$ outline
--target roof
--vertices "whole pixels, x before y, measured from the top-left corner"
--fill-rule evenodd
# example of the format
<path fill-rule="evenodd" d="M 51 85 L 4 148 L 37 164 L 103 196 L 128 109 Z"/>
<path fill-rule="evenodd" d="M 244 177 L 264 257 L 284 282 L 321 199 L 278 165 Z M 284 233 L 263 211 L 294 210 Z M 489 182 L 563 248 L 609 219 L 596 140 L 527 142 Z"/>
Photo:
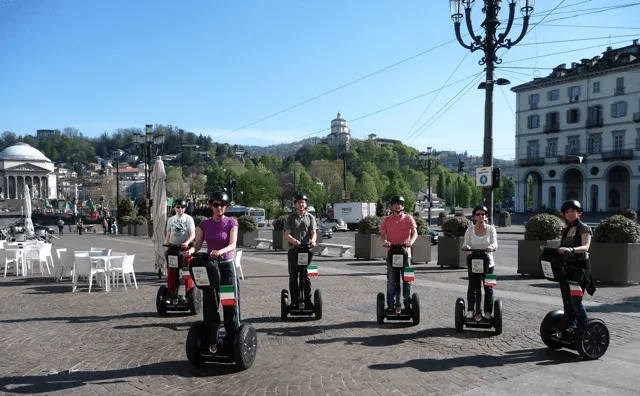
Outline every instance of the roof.
<path fill-rule="evenodd" d="M 20 142 L 12 146 L 5 148 L 0 154 L 0 160 L 8 160 L 31 161 L 35 161 L 52 162 L 43 153 L 28 144 L 23 142 Z"/>

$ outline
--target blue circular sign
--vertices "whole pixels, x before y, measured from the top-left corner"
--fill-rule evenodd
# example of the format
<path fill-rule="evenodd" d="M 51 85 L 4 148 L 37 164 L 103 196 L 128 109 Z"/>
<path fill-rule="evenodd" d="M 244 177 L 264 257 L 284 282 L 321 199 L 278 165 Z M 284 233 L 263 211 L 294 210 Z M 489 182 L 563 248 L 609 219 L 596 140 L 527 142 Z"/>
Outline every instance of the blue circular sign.
<path fill-rule="evenodd" d="M 480 178 L 480 183 L 484 185 L 485 184 L 487 184 L 488 180 L 487 176 L 485 175 L 481 175 Z"/>

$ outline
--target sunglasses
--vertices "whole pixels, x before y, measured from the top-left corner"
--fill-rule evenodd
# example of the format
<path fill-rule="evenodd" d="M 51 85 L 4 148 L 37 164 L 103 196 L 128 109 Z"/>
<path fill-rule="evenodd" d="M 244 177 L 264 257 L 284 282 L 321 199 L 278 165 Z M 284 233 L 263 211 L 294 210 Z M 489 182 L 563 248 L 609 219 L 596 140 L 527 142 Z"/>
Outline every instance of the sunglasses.
<path fill-rule="evenodd" d="M 209 204 L 215 208 L 220 208 L 225 206 L 225 204 L 221 203 L 217 203 L 213 202 Z"/>
<path fill-rule="evenodd" d="M 185 209 L 185 206 L 176 205 L 175 207 L 174 205 L 174 208 L 179 209 Z"/>
<path fill-rule="evenodd" d="M 476 213 L 476 216 L 487 216 L 487 214 L 485 213 Z"/>

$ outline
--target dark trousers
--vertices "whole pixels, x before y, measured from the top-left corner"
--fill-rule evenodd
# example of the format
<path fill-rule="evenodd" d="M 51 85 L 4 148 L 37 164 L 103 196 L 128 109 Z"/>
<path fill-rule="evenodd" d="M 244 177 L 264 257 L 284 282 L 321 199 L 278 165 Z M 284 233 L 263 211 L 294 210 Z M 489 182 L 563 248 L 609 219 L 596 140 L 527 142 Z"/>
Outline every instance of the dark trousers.
<path fill-rule="evenodd" d="M 229 345 L 233 342 L 235 334 L 240 325 L 240 291 L 233 260 L 228 260 L 217 263 L 213 261 L 208 261 L 206 265 L 208 274 L 211 284 L 208 290 L 203 290 L 203 318 L 205 326 L 208 330 L 213 331 L 212 337 L 214 342 L 218 337 L 218 330 L 220 326 L 220 316 L 218 311 L 218 307 L 220 303 L 219 285 L 234 285 L 236 305 L 232 306 L 223 307 L 224 325 L 226 333 L 224 342 Z"/>
<path fill-rule="evenodd" d="M 63 230 L 64 226 L 58 226 L 59 230 L 59 235 L 63 235 Z"/>
<path fill-rule="evenodd" d="M 562 281 L 560 284 L 565 316 L 564 317 L 564 328 L 571 327 L 575 328 L 578 324 L 582 324 L 586 322 L 588 318 L 588 316 L 582 302 L 583 298 L 582 296 L 570 296 L 570 288 L 568 282 Z"/>
<path fill-rule="evenodd" d="M 482 300 L 482 288 L 484 287 L 485 298 L 484 299 L 484 312 L 490 314 L 492 313 L 494 300 L 493 287 L 489 287 L 485 286 L 481 287 L 484 283 L 484 278 L 476 276 L 469 271 L 469 282 L 467 296 L 467 310 L 479 312 L 480 304 Z M 486 274 L 494 274 L 494 267 L 489 267 Z M 473 285 L 472 279 L 480 278 L 477 285 Z"/>
<path fill-rule="evenodd" d="M 403 281 L 404 273 L 404 268 L 393 268 L 390 261 L 389 257 L 386 258 L 387 263 L 387 307 L 392 310 L 396 304 L 395 299 L 401 283 L 402 285 L 402 294 L 405 308 L 410 307 L 411 291 L 411 283 Z M 407 263 L 407 267 L 411 267 L 411 259 L 409 256 Z"/>
<path fill-rule="evenodd" d="M 311 282 L 308 276 L 306 266 L 298 266 L 297 261 L 297 253 L 295 249 L 288 249 L 288 261 L 289 283 L 289 289 L 291 302 L 295 305 L 299 305 L 299 289 L 298 284 L 300 275 L 304 278 L 304 291 L 305 303 L 311 303 Z M 312 263 L 313 252 L 310 252 L 309 263 Z"/>

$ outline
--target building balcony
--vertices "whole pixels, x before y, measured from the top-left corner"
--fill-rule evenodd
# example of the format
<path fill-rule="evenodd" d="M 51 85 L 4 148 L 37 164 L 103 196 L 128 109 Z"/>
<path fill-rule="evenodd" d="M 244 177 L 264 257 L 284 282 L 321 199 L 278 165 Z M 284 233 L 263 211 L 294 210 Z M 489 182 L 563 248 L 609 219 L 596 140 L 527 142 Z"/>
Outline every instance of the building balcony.
<path fill-rule="evenodd" d="M 636 112 L 634 113 L 633 114 L 633 122 L 640 122 L 640 112 Z"/>
<path fill-rule="evenodd" d="M 586 124 L 586 128 L 599 128 L 603 126 L 603 120 L 601 119 L 587 119 Z"/>
<path fill-rule="evenodd" d="M 545 158 L 541 157 L 535 157 L 531 156 L 526 158 L 520 159 L 518 161 L 519 166 L 523 167 L 527 167 L 544 165 L 545 163 Z"/>
<path fill-rule="evenodd" d="M 586 155 L 581 153 L 576 153 L 578 154 L 569 154 L 559 155 L 557 158 L 557 162 L 560 164 L 577 164 L 585 162 Z"/>
<path fill-rule="evenodd" d="M 607 151 L 602 153 L 602 161 L 629 160 L 633 159 L 633 149 L 618 149 L 620 150 Z"/>
<path fill-rule="evenodd" d="M 559 124 L 545 124 L 544 127 L 544 133 L 555 133 L 560 131 Z"/>

